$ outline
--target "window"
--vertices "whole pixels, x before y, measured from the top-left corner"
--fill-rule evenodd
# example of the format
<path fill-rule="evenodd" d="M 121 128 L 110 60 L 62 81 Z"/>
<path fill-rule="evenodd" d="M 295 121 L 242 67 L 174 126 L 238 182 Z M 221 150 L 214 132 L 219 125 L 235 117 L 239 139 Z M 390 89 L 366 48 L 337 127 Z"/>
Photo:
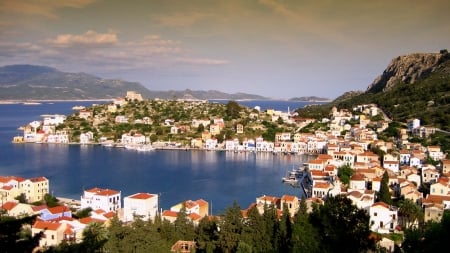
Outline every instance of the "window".
<path fill-rule="evenodd" d="M 377 212 L 374 212 L 374 216 L 377 216 Z"/>

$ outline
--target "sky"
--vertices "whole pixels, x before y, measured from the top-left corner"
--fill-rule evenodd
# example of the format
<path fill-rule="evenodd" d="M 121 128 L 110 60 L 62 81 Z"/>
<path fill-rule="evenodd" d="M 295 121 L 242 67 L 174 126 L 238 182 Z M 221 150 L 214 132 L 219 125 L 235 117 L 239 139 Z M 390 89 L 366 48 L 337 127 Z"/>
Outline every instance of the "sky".
<path fill-rule="evenodd" d="M 151 90 L 217 90 L 229 93 L 243 92 L 278 99 L 307 96 L 317 96 L 333 99 L 348 91 L 365 90 L 396 56 L 419 52 L 438 52 L 442 49 L 450 49 L 450 1 L 445 0 L 268 0 L 22 0 L 0 0 L 0 66 L 15 64 L 29 64 L 50 66 L 66 72 L 84 72 L 104 78 L 114 78 L 139 82 Z"/>

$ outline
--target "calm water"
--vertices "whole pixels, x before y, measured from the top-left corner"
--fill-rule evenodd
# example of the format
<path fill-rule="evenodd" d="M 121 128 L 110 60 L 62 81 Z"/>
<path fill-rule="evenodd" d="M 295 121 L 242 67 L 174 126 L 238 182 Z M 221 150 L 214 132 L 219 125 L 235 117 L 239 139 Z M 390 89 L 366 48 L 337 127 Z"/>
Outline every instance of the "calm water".
<path fill-rule="evenodd" d="M 246 208 L 255 198 L 264 194 L 278 196 L 289 194 L 300 196 L 299 190 L 281 183 L 281 177 L 294 166 L 297 166 L 307 160 L 307 156 L 293 155 L 282 155 L 203 151 L 158 151 L 143 153 L 129 150 L 105 148 L 100 146 L 89 146 L 46 144 L 11 144 L 12 137 L 21 133 L 16 128 L 31 121 L 40 119 L 42 114 L 70 114 L 74 105 L 89 105 L 93 102 L 59 102 L 52 104 L 44 103 L 40 105 L 0 105 L 0 175 L 14 175 L 26 177 L 46 176 L 50 181 L 50 191 L 57 196 L 79 199 L 84 189 L 95 187 L 111 188 L 122 191 L 122 197 L 138 192 L 161 193 L 161 207 L 165 209 L 183 200 L 202 198 L 210 202 L 214 213 L 222 212 L 236 200 L 242 208 Z"/>

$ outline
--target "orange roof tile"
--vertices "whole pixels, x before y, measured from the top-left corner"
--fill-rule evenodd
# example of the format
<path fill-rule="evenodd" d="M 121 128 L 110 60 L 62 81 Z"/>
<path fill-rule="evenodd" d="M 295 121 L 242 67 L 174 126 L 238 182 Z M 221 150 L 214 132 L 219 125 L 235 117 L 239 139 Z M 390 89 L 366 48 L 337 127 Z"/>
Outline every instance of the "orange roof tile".
<path fill-rule="evenodd" d="M 128 198 L 139 199 L 148 199 L 153 197 L 154 195 L 147 193 L 137 193 L 133 195 Z"/>
<path fill-rule="evenodd" d="M 53 214 L 66 212 L 71 211 L 67 206 L 56 206 L 54 207 L 48 208 L 49 212 Z"/>
<path fill-rule="evenodd" d="M 89 224 L 95 222 L 103 224 L 106 221 L 98 219 L 97 219 L 90 217 L 84 217 L 86 218 L 79 219 L 80 223 L 85 224 Z"/>
<path fill-rule="evenodd" d="M 14 207 L 18 205 L 18 203 L 10 201 L 5 203 L 1 206 L 1 209 L 7 210 L 9 211 L 13 209 Z"/>
<path fill-rule="evenodd" d="M 389 209 L 389 205 L 384 202 L 377 202 L 373 204 L 372 203 L 372 207 L 379 206 L 381 206 L 385 208 Z"/>
<path fill-rule="evenodd" d="M 33 228 L 45 230 L 49 230 L 56 231 L 61 225 L 60 223 L 50 222 L 38 220 L 34 223 Z"/>
<path fill-rule="evenodd" d="M 162 217 L 166 216 L 167 217 L 178 217 L 178 212 L 168 210 L 164 210 L 162 214 Z"/>

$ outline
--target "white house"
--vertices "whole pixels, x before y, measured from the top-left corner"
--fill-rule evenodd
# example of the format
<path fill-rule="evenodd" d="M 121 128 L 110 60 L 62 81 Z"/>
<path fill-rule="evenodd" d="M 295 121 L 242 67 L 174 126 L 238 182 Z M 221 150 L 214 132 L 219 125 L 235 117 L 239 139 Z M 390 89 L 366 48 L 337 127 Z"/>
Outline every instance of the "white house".
<path fill-rule="evenodd" d="M 369 210 L 370 220 L 370 229 L 375 232 L 382 233 L 389 233 L 395 230 L 397 226 L 398 222 L 398 214 L 397 210 L 387 204 L 383 202 L 376 202 L 371 206 Z"/>
<path fill-rule="evenodd" d="M 81 196 L 81 209 L 90 207 L 94 210 L 101 209 L 105 211 L 116 211 L 121 208 L 121 192 L 116 190 L 97 188 L 98 187 L 83 191 L 85 192 L 83 196 Z"/>
<path fill-rule="evenodd" d="M 139 218 L 145 221 L 151 219 L 153 220 L 156 215 L 158 211 L 158 194 L 142 193 L 137 193 L 132 195 L 131 195 L 124 198 L 124 218 L 125 222 L 133 221 L 135 216 L 139 216 Z"/>

